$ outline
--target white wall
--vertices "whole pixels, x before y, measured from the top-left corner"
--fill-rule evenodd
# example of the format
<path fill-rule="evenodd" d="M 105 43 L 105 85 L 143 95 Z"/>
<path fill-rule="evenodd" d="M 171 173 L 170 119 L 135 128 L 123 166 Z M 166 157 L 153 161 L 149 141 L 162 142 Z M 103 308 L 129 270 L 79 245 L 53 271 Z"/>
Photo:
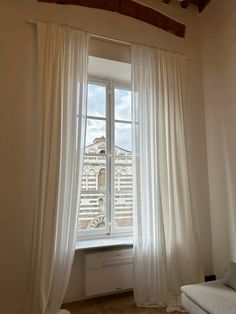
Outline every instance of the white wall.
<path fill-rule="evenodd" d="M 236 14 L 236 4 L 235 0 L 222 1 L 218 0 L 213 0 L 201 15 L 202 37 L 203 65 L 204 73 L 204 88 L 206 112 L 208 160 L 210 188 L 210 197 L 212 224 L 213 258 L 214 266 L 214 270 L 218 277 L 222 276 L 231 259 L 236 261 L 236 187 L 236 144 L 235 140 L 236 130 L 236 95 L 235 91 L 236 77 L 236 30 L 235 26 Z"/>
<path fill-rule="evenodd" d="M 34 26 L 25 23 L 28 19 L 51 20 L 76 26 L 94 33 L 123 40 L 157 46 L 172 50 L 176 50 L 192 57 L 189 102 L 185 110 L 185 115 L 193 204 L 196 216 L 203 261 L 206 275 L 211 273 L 211 246 L 207 167 L 206 158 L 205 131 L 200 50 L 199 17 L 193 6 L 186 10 L 181 9 L 174 4 L 166 6 L 161 0 L 144 1 L 187 25 L 186 38 L 182 39 L 149 25 L 121 15 L 87 8 L 40 3 L 35 0 L 1 0 L 0 19 L 0 120 L 0 139 L 1 143 L 0 172 L 1 213 L 0 218 L 0 246 L 1 250 L 0 267 L 0 296 L 1 312 L 5 314 L 16 314 L 21 313 L 26 285 L 27 275 L 29 267 L 33 203 L 34 198 L 33 191 L 34 164 L 36 143 L 34 143 L 35 125 L 35 94 L 32 83 L 35 77 L 34 64 L 35 48 L 35 35 Z M 81 253 L 77 253 L 75 259 L 70 285 L 67 294 L 67 299 L 79 298 L 83 297 L 83 266 L 81 262 Z M 108 47 L 105 54 L 116 52 Z"/>

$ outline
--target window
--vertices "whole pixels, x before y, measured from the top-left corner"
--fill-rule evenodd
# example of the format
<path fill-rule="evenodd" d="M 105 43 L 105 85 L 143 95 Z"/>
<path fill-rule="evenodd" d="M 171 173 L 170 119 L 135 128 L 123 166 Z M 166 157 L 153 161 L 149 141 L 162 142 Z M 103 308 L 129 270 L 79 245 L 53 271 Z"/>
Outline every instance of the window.
<path fill-rule="evenodd" d="M 89 237 L 119 235 L 124 235 L 132 233 L 133 219 L 132 173 L 132 148 L 131 125 L 131 92 L 128 86 L 116 82 L 94 79 L 89 81 L 88 88 L 86 135 L 86 143 L 82 183 L 81 197 L 78 226 L 78 231 L 81 236 Z"/>

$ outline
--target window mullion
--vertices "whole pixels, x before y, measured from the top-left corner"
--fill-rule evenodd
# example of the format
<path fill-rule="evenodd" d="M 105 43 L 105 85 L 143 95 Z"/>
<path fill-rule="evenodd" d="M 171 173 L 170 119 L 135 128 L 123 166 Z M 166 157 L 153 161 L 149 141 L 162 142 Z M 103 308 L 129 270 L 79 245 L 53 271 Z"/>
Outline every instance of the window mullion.
<path fill-rule="evenodd" d="M 111 107 L 110 105 L 111 111 L 110 121 L 111 125 L 111 170 L 110 174 L 111 182 L 110 190 L 111 196 L 111 206 L 110 204 L 111 219 L 110 223 L 111 229 L 111 233 L 114 233 L 114 224 L 115 218 L 114 220 L 115 210 L 114 212 L 115 204 L 115 192 L 114 194 L 115 188 L 115 114 L 114 95 L 114 86 L 113 82 L 110 82 L 110 97 Z"/>
<path fill-rule="evenodd" d="M 111 120 L 112 114 L 112 104 L 111 87 L 109 82 L 108 81 L 107 88 L 107 93 L 106 114 L 107 119 L 106 137 L 106 141 L 107 159 L 106 157 L 107 162 L 106 181 L 107 182 L 106 189 L 107 196 L 106 211 L 106 219 L 107 227 L 106 229 L 108 234 L 112 233 L 111 232 L 111 219 L 112 219 L 111 215 L 112 199 L 111 195 L 112 195 L 111 191 L 112 181 L 111 177 L 112 169 L 112 118 Z"/>

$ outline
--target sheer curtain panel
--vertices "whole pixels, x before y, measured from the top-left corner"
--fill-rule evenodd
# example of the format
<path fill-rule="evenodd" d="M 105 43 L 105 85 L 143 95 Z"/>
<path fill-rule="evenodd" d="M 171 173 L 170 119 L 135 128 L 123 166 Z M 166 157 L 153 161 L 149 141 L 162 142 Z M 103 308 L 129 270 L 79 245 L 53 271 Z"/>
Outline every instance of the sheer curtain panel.
<path fill-rule="evenodd" d="M 79 199 L 85 130 L 87 72 L 88 38 L 87 33 L 65 26 L 48 23 L 37 23 L 38 73 L 38 100 L 37 105 L 40 113 L 39 120 L 39 135 L 40 151 L 38 163 L 37 194 L 34 217 L 32 265 L 30 281 L 24 314 L 58 314 L 67 287 L 73 260 L 76 235 L 77 211 Z"/>
<path fill-rule="evenodd" d="M 148 306 L 155 307 L 168 305 L 167 311 L 182 310 L 179 303 L 180 285 L 202 281 L 203 277 L 198 241 L 191 204 L 188 173 L 187 168 L 182 106 L 185 99 L 186 81 L 187 58 L 176 54 L 138 45 L 132 45 L 133 124 L 134 160 L 135 173 L 134 184 L 134 195 L 136 212 L 135 216 L 134 237 L 134 290 L 137 306 Z"/>

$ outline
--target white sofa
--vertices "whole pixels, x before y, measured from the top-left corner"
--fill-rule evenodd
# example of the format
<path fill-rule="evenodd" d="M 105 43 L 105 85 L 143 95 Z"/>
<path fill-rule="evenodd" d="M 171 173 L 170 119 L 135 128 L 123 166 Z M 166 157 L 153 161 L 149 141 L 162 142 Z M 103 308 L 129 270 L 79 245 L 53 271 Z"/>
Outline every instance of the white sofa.
<path fill-rule="evenodd" d="M 223 280 L 217 280 L 219 281 L 214 281 L 203 283 L 198 284 L 188 285 L 181 287 L 181 298 L 183 306 L 187 310 L 189 314 L 204 314 L 208 313 L 213 314 L 236 314 L 236 291 L 223 283 Z"/>

